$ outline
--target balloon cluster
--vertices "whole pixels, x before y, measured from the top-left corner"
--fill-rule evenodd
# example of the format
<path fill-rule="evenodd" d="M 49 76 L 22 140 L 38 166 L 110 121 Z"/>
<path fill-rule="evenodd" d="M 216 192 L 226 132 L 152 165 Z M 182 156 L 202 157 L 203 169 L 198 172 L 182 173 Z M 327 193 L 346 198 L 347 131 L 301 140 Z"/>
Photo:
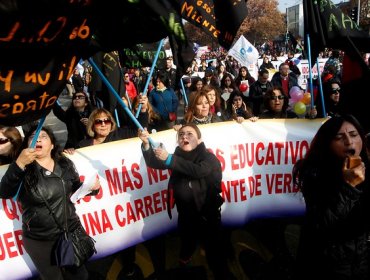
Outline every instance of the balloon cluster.
<path fill-rule="evenodd" d="M 309 105 L 311 101 L 311 94 L 308 92 L 304 93 L 304 92 L 301 88 L 297 86 L 294 86 L 290 89 L 289 93 L 290 97 L 289 104 L 293 109 L 293 110 L 297 115 L 301 115 L 306 113 L 306 105 Z"/>

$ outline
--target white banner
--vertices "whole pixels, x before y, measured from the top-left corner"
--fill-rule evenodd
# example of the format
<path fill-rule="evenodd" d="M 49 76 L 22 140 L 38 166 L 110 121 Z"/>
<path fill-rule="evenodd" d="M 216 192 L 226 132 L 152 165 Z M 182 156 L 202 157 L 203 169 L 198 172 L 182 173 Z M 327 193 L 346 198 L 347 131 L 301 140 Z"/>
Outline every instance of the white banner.
<path fill-rule="evenodd" d="M 292 168 L 295 162 L 305 155 L 313 136 L 324 120 L 307 120 L 293 119 L 291 120 L 260 120 L 253 122 L 246 121 L 241 124 L 234 122 L 225 122 L 201 126 L 202 138 L 207 146 L 220 160 L 223 171 L 222 194 L 226 202 L 222 207 L 222 220 L 224 224 L 237 226 L 246 224 L 251 218 L 303 215 L 304 211 L 304 202 L 300 194 L 292 185 Z M 94 258 L 107 255 L 174 229 L 177 221 L 176 209 L 171 210 L 174 216 L 170 221 L 166 208 L 167 186 L 169 175 L 168 170 L 154 170 L 146 167 L 141 151 L 141 140 L 134 138 L 79 149 L 71 158 L 74 162 L 82 179 L 86 182 L 98 175 L 102 186 L 100 193 L 94 197 L 86 197 L 75 204 L 85 230 L 95 239 L 98 253 Z M 21 211 L 19 205 L 10 199 L 1 199 L 0 212 L 0 279 L 24 279 L 36 273 L 33 265 L 23 246 L 21 232 Z M 176 146 L 176 131 L 168 130 L 151 135 L 154 141 L 163 143 L 169 152 L 173 152 Z M 0 169 L 0 179 L 8 167 L 3 165 Z"/>
<path fill-rule="evenodd" d="M 229 50 L 228 55 L 229 55 L 235 58 L 242 66 L 246 66 L 247 67 L 252 64 L 255 65 L 257 62 L 259 55 L 259 54 L 256 48 L 242 35 L 240 37 L 231 49 Z"/>
<path fill-rule="evenodd" d="M 307 89 L 307 85 L 309 82 L 309 64 L 307 59 L 302 59 L 304 60 L 296 60 L 296 64 L 301 73 L 301 74 L 298 78 L 298 83 L 301 88 L 306 90 Z M 288 58 L 286 57 L 278 57 L 278 61 L 271 61 L 271 62 L 275 68 L 276 69 L 270 70 L 269 71 L 269 79 L 270 81 L 274 73 L 278 72 L 279 67 L 281 63 L 286 62 L 284 61 Z M 320 76 L 322 74 L 327 58 L 322 58 L 324 59 L 318 59 L 320 72 Z M 318 77 L 318 73 L 316 63 L 312 68 L 312 79 L 316 79 Z M 258 59 L 258 70 L 261 65 L 264 61 L 262 59 Z"/>

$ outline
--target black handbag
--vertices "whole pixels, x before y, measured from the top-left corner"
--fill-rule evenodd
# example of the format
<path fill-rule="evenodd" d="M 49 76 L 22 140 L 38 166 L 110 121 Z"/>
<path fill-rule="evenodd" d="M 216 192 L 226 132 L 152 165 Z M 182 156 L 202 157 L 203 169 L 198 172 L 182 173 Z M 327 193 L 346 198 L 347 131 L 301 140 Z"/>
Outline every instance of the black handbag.
<path fill-rule="evenodd" d="M 74 266 L 78 267 L 84 264 L 87 260 L 91 258 L 94 253 L 97 253 L 95 246 L 95 240 L 87 234 L 81 223 L 73 230 L 71 231 L 68 230 L 67 217 L 68 208 L 67 207 L 65 197 L 64 200 L 64 210 L 65 218 L 64 227 L 61 226 L 57 220 L 54 213 L 46 199 L 42 195 L 39 191 L 39 194 L 42 198 L 44 202 L 51 214 L 55 222 L 62 231 L 59 237 L 54 246 L 52 255 L 53 259 L 52 262 L 59 267 Z"/>
<path fill-rule="evenodd" d="M 74 249 L 72 240 L 70 234 L 67 232 L 63 232 L 60 236 L 56 242 L 53 249 L 53 259 L 54 257 L 53 263 L 59 267 L 69 266 L 73 266 L 75 262 Z"/>

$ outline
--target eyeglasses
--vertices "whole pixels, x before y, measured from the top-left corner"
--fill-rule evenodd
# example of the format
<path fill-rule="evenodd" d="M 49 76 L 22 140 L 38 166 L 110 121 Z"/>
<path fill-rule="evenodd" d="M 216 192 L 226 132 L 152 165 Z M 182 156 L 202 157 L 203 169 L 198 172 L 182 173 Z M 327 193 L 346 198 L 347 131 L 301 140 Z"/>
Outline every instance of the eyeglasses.
<path fill-rule="evenodd" d="M 284 96 L 282 95 L 278 95 L 280 96 L 272 96 L 271 95 L 270 100 L 275 100 L 275 101 L 279 99 L 279 100 L 283 100 L 284 98 Z"/>
<path fill-rule="evenodd" d="M 339 88 L 332 88 L 332 94 L 339 94 L 341 89 Z"/>
<path fill-rule="evenodd" d="M 9 139 L 7 138 L 0 138 L 0 144 L 5 144 L 9 142 Z"/>
<path fill-rule="evenodd" d="M 48 134 L 44 133 L 40 133 L 38 137 L 38 139 L 47 140 L 49 138 Z M 31 136 L 30 134 L 29 140 L 32 141 L 35 136 L 35 134 L 34 132 Z"/>
<path fill-rule="evenodd" d="M 85 99 L 85 96 L 83 95 L 77 95 L 73 97 L 73 100 Z"/>
<path fill-rule="evenodd" d="M 104 123 L 105 125 L 109 125 L 113 123 L 112 122 L 109 118 L 107 119 L 96 119 L 94 122 L 94 124 L 100 126 Z"/>

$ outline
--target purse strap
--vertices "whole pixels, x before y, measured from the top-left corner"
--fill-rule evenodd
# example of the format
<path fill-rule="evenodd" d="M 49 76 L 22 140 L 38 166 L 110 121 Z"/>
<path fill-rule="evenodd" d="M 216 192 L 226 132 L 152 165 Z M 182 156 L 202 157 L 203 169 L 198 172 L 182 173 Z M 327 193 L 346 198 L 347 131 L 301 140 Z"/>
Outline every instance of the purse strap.
<path fill-rule="evenodd" d="M 50 212 L 55 222 L 60 229 L 65 232 L 68 232 L 67 213 L 66 196 L 64 196 L 63 200 L 64 212 L 65 216 L 64 227 L 62 226 L 61 225 L 58 221 L 53 210 L 48 202 L 42 194 L 36 184 L 36 186 L 35 188 L 37 192 L 42 199 L 46 206 Z M 63 182 L 63 188 L 65 194 L 65 187 Z"/>

